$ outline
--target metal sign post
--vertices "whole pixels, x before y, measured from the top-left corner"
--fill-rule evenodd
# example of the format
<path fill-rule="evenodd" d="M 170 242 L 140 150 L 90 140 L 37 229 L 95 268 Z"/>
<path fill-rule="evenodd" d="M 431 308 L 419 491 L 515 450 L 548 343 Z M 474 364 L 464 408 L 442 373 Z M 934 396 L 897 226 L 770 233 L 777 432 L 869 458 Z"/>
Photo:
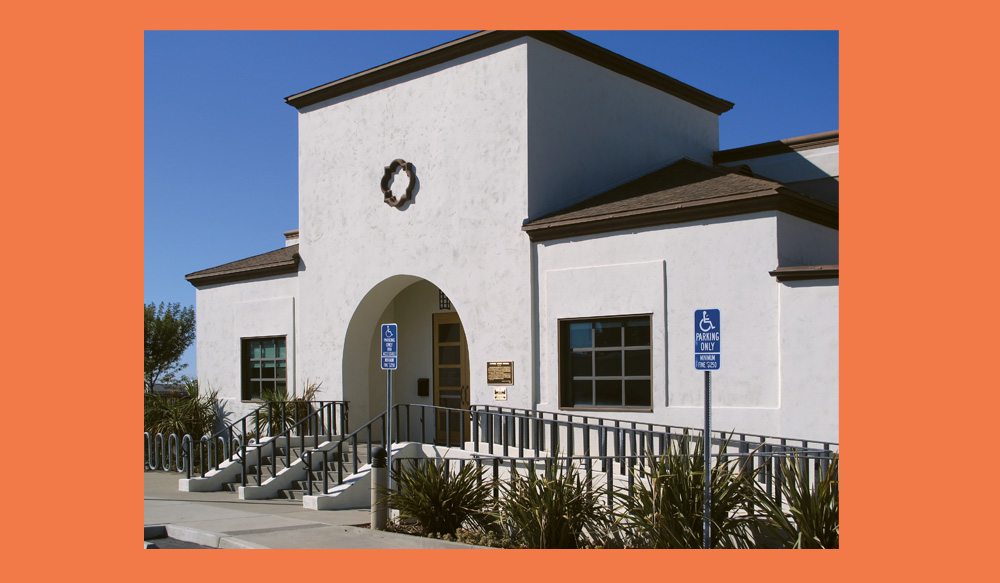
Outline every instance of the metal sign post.
<path fill-rule="evenodd" d="M 703 442 L 704 455 L 703 532 L 703 549 L 711 548 L 711 485 L 712 481 L 711 464 L 711 371 L 720 369 L 721 363 L 721 315 L 718 309 L 695 310 L 694 338 L 695 342 L 695 366 L 697 370 L 704 370 L 705 378 L 705 389 L 704 404 L 705 426 Z"/>
<path fill-rule="evenodd" d="M 388 488 L 392 488 L 391 471 L 392 417 L 392 371 L 397 368 L 398 347 L 397 324 L 381 324 L 381 339 L 382 349 L 381 368 L 387 371 L 387 385 L 386 396 L 387 400 L 386 423 L 384 434 L 387 467 L 389 475 Z"/>

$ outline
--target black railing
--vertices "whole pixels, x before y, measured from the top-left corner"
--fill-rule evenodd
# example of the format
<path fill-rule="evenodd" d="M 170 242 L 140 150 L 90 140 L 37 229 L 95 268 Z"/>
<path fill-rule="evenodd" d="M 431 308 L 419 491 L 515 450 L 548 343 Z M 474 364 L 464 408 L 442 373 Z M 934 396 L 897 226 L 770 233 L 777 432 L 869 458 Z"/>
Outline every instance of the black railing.
<path fill-rule="evenodd" d="M 515 458 L 577 456 L 586 464 L 593 464 L 595 460 L 623 459 L 634 465 L 651 456 L 658 457 L 669 453 L 670 443 L 700 438 L 703 432 L 699 429 L 550 412 L 488 406 L 472 406 L 472 443 L 474 453 L 485 447 L 488 454 Z M 781 474 L 774 460 L 793 455 L 801 459 L 813 483 L 826 472 L 833 455 L 839 447 L 836 443 L 811 440 L 779 438 L 747 433 L 729 433 L 713 431 L 709 446 L 716 449 L 723 462 L 732 457 L 748 458 L 748 470 L 756 470 L 769 495 L 780 497 Z M 630 470 L 624 479 L 633 479 Z"/>
<path fill-rule="evenodd" d="M 587 445 L 601 440 L 601 435 L 614 437 L 615 448 L 627 447 L 640 450 L 632 453 L 644 454 L 643 448 L 663 443 L 662 435 L 701 435 L 702 429 L 562 413 L 489 406 L 472 405 L 473 419 L 478 419 L 481 431 L 473 430 L 474 449 L 480 441 L 490 447 L 504 447 L 504 455 L 508 455 L 508 449 L 518 447 L 520 457 L 523 450 L 533 450 L 536 455 L 542 451 L 560 451 L 572 455 L 578 448 L 589 454 Z M 730 448 L 745 452 L 764 444 L 793 448 L 798 451 L 834 451 L 839 447 L 837 443 L 801 439 L 779 438 L 742 432 L 712 431 L 713 445 L 729 440 Z M 546 445 L 546 434 L 540 428 L 548 432 L 548 445 Z M 662 445 L 657 452 L 662 453 Z"/>
<path fill-rule="evenodd" d="M 306 452 L 310 440 L 314 449 L 324 441 L 332 441 L 333 437 L 347 431 L 348 415 L 348 401 L 288 401 L 268 403 L 254 412 L 253 432 L 248 434 L 247 422 L 250 416 L 245 416 L 241 421 L 241 433 L 244 438 L 240 446 L 238 456 L 242 465 L 241 485 L 248 486 L 248 467 L 247 448 L 257 451 L 255 470 L 256 486 L 263 483 L 264 458 L 269 456 L 271 463 L 271 477 L 277 475 L 278 446 L 285 449 L 285 467 L 290 467 L 302 454 L 293 457 L 294 441 L 297 437 L 299 452 Z M 262 441 L 262 430 L 267 431 L 268 441 Z M 252 435 L 253 443 L 248 443 L 247 435 Z M 263 421 L 260 414 L 265 411 Z"/>
<path fill-rule="evenodd" d="M 290 428 L 297 428 L 303 436 L 310 432 L 331 436 L 348 430 L 348 401 L 273 401 L 263 403 L 253 411 L 228 424 L 221 430 L 210 436 L 203 436 L 196 441 L 191 435 L 161 434 L 152 435 L 144 431 L 144 469 L 185 472 L 190 479 L 194 471 L 195 463 L 203 478 L 209 471 L 219 469 L 221 462 L 235 458 L 245 459 L 246 446 L 253 445 L 263 437 L 279 434 Z"/>
<path fill-rule="evenodd" d="M 584 416 L 475 405 L 469 410 L 414 404 L 393 405 L 393 442 L 404 441 L 463 447 L 471 443 L 471 455 L 477 459 L 520 460 L 560 459 L 578 461 L 582 472 L 589 474 L 599 468 L 604 474 L 618 467 L 618 477 L 631 489 L 636 469 L 650 458 L 668 454 L 672 443 L 700 440 L 702 431 L 697 429 Z M 711 446 L 723 463 L 731 458 L 747 458 L 748 470 L 755 472 L 768 494 L 780 498 L 781 473 L 777 460 L 795 455 L 814 481 L 824 475 L 837 448 L 836 443 L 771 437 L 756 434 L 712 432 Z M 334 455 L 338 484 L 343 482 L 345 472 L 354 473 L 367 461 L 358 459 L 359 443 L 366 442 L 371 452 L 372 436 L 385 438 L 385 412 L 326 451 L 314 451 L 311 456 L 323 456 L 322 472 L 323 492 L 329 492 L 330 455 Z M 308 494 L 313 494 L 312 476 L 310 472 Z M 349 452 L 348 460 L 344 459 L 344 450 Z"/>
<path fill-rule="evenodd" d="M 306 491 L 307 495 L 313 495 L 313 468 L 316 455 L 322 459 L 321 470 L 322 493 L 329 493 L 331 479 L 329 455 L 335 455 L 333 462 L 336 467 L 336 484 L 342 483 L 345 475 L 345 466 L 350 469 L 348 475 L 357 473 L 359 468 L 367 463 L 361 460 L 359 456 L 359 445 L 363 443 L 366 447 L 366 451 L 369 455 L 372 450 L 372 445 L 383 445 L 388 443 L 386 433 L 388 429 L 386 421 L 386 413 L 383 412 L 349 435 L 343 436 L 340 441 L 331 447 L 326 447 L 321 450 L 315 448 L 304 452 L 302 457 L 307 465 L 307 484 Z M 398 412 L 401 405 L 395 405 L 394 408 L 397 425 L 396 435 L 399 436 L 399 427 Z M 349 459 L 345 461 L 344 456 L 345 448 L 349 454 Z"/>
<path fill-rule="evenodd" d="M 404 465 L 431 462 L 446 463 L 460 471 L 468 464 L 474 464 L 481 479 L 483 475 L 492 480 L 494 497 L 498 496 L 499 483 L 514 470 L 522 474 L 557 469 L 576 472 L 583 482 L 606 496 L 608 508 L 614 508 L 617 500 L 634 495 L 637 480 L 648 478 L 648 468 L 657 461 L 655 456 L 637 456 L 633 455 L 613 456 L 586 455 L 566 456 L 512 456 L 492 455 L 470 452 L 467 458 L 442 458 L 434 461 L 427 458 L 397 457 L 392 459 L 392 470 L 398 476 Z M 781 486 L 782 478 L 781 463 L 796 463 L 803 467 L 813 467 L 810 482 L 813 486 L 827 474 L 835 453 L 822 450 L 803 451 L 799 450 L 760 449 L 744 454 L 725 454 L 721 461 L 715 453 L 712 457 L 722 466 L 733 460 L 738 465 L 745 464 L 744 475 L 753 475 L 760 482 L 763 492 L 779 506 L 783 503 Z M 674 455 L 685 455 L 691 458 L 695 468 L 700 468 L 700 456 L 692 456 L 693 447 L 688 449 L 682 447 L 674 451 Z M 700 436 L 685 439 L 700 441 Z"/>

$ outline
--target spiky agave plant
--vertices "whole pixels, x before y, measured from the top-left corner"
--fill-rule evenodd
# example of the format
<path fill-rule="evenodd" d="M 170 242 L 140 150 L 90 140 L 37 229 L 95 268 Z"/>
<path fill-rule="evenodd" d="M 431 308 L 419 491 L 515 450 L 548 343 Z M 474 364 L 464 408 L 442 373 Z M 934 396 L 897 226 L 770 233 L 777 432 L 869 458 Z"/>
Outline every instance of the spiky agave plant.
<path fill-rule="evenodd" d="M 701 439 L 694 440 L 686 437 L 671 441 L 667 452 L 660 457 L 650 456 L 645 467 L 636 470 L 637 478 L 632 494 L 621 495 L 625 521 L 633 536 L 631 543 L 635 546 L 658 549 L 699 548 L 703 547 L 704 501 L 704 478 L 703 443 Z M 745 460 L 731 459 L 724 461 L 718 456 L 711 470 L 711 548 L 749 548 L 753 546 L 753 526 L 757 519 L 752 510 L 761 492 L 754 479 L 756 472 L 748 467 Z M 728 439 L 720 446 L 723 451 L 728 444 Z"/>
<path fill-rule="evenodd" d="M 781 492 L 787 505 L 787 509 L 770 500 L 763 501 L 768 514 L 767 529 L 774 538 L 785 543 L 786 548 L 831 549 L 839 548 L 839 453 L 834 453 L 824 473 L 818 477 L 813 486 L 810 482 L 806 459 L 798 456 L 791 456 L 781 460 L 780 469 L 782 479 Z"/>
<path fill-rule="evenodd" d="M 545 464 L 541 474 L 531 469 L 522 474 L 514 468 L 508 482 L 501 485 L 502 495 L 498 503 L 498 517 L 510 538 L 521 541 L 527 548 L 544 549 L 580 548 L 584 546 L 603 544 L 601 538 L 609 532 L 612 513 L 601 501 L 607 497 L 602 487 L 596 488 L 581 477 L 573 465 L 563 469 L 553 462 Z"/>
<path fill-rule="evenodd" d="M 463 526 L 474 526 L 485 528 L 491 520 L 489 512 L 492 505 L 493 480 L 486 478 L 485 470 L 468 461 L 457 470 L 453 471 L 449 460 L 422 459 L 418 460 L 402 460 L 399 468 L 392 471 L 393 480 L 397 488 L 389 491 L 388 500 L 390 507 L 418 521 L 425 534 L 456 535 L 456 531 Z"/>

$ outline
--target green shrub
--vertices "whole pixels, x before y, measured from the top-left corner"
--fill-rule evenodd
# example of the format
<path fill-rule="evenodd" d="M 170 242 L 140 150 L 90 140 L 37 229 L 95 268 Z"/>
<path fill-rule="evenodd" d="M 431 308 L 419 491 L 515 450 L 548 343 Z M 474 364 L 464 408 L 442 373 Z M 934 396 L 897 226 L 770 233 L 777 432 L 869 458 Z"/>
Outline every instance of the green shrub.
<path fill-rule="evenodd" d="M 603 489 L 593 489 L 572 466 L 565 470 L 556 467 L 556 463 L 547 463 L 542 474 L 530 470 L 523 474 L 513 471 L 508 482 L 501 485 L 502 495 L 498 503 L 499 519 L 508 538 L 522 542 L 527 548 L 542 549 L 579 548 L 600 544 L 603 537 L 609 530 L 610 510 L 600 502 L 604 498 Z"/>
<path fill-rule="evenodd" d="M 182 396 L 168 396 L 148 392 L 144 394 L 144 431 L 150 434 L 151 440 L 157 434 L 163 434 L 166 440 L 172 434 L 176 435 L 179 444 L 184 435 L 190 435 L 193 441 L 191 449 L 192 466 L 196 471 L 213 463 L 220 463 L 223 457 L 221 448 L 216 449 L 214 459 L 209 461 L 200 442 L 202 437 L 212 435 L 222 419 L 216 391 L 212 391 L 205 395 L 200 395 L 197 380 L 184 380 L 184 387 L 187 394 Z M 171 463 L 172 469 L 176 467 Z"/>
<path fill-rule="evenodd" d="M 314 411 L 311 403 L 322 383 L 311 383 L 307 381 L 307 385 L 301 396 L 290 399 L 285 388 L 273 389 L 265 389 L 262 393 L 261 398 L 266 404 L 260 411 L 261 435 L 278 435 L 291 428 Z M 303 424 L 296 432 L 305 432 L 308 428 Z"/>
<path fill-rule="evenodd" d="M 488 528 L 491 521 L 489 510 L 492 504 L 492 481 L 486 478 L 484 470 L 471 463 L 467 463 L 456 471 L 452 471 L 448 460 L 410 460 L 401 464 L 402 470 L 391 472 L 398 490 L 390 490 L 388 498 L 390 507 L 418 521 L 425 535 L 437 534 L 454 536 L 460 527 L 467 525 Z"/>
<path fill-rule="evenodd" d="M 638 477 L 632 495 L 623 495 L 625 520 L 633 536 L 631 545 L 656 549 L 703 548 L 704 493 L 704 465 L 702 440 L 684 439 L 671 442 L 669 451 L 659 458 L 650 457 L 647 466 L 636 471 Z M 717 458 L 711 473 L 711 543 L 713 548 L 751 548 L 754 544 L 753 534 L 757 518 L 752 510 L 763 494 L 754 479 L 756 472 L 747 469 L 745 462 L 735 458 L 724 462 Z"/>
<path fill-rule="evenodd" d="M 152 435 L 159 433 L 166 435 L 177 434 L 179 438 L 187 433 L 197 442 L 202 436 L 211 435 L 220 420 L 220 414 L 217 398 L 217 391 L 212 391 L 205 395 L 200 395 L 197 380 L 187 380 L 184 384 L 187 395 L 179 397 L 165 396 L 150 392 L 144 393 L 144 430 Z"/>

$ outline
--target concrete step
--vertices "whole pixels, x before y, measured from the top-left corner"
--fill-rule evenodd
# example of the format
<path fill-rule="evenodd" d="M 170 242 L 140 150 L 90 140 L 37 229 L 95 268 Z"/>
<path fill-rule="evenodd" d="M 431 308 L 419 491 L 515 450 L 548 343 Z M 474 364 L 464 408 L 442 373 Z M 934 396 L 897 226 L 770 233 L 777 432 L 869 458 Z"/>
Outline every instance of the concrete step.
<path fill-rule="evenodd" d="M 286 446 L 276 446 L 273 450 L 269 447 L 262 448 L 260 457 L 261 467 L 261 484 L 272 478 L 272 456 L 278 456 L 275 461 L 276 473 L 280 473 L 285 468 L 288 457 Z M 277 493 L 277 498 L 300 500 L 306 494 L 308 484 L 306 478 L 291 482 L 290 487 Z M 344 443 L 342 459 L 344 478 L 354 471 L 353 463 L 354 449 L 350 443 Z M 337 485 L 338 466 L 335 451 L 331 451 L 328 458 L 328 486 L 332 488 Z M 367 443 L 358 443 L 357 447 L 358 469 L 369 462 L 369 448 Z M 311 471 L 313 478 L 313 495 L 322 493 L 322 471 L 317 469 Z M 248 464 L 247 469 L 247 486 L 258 486 L 256 475 L 257 464 Z M 224 489 L 230 491 L 238 491 L 241 481 L 238 476 L 234 482 L 222 485 Z M 298 446 L 292 445 L 291 459 L 294 464 L 300 457 L 302 449 Z M 371 443 L 373 449 L 381 444 Z M 322 460 L 321 456 L 313 460 Z"/>
<path fill-rule="evenodd" d="M 300 489 L 305 490 L 308 486 L 308 480 L 304 479 L 300 480 L 291 481 L 291 489 Z M 317 476 L 315 471 L 312 482 L 314 492 L 322 489 L 322 485 L 323 481 L 321 476 Z M 331 472 L 328 478 L 328 484 L 331 489 L 338 484 L 337 477 L 335 472 Z"/>
<path fill-rule="evenodd" d="M 280 490 L 277 497 L 281 499 L 297 500 L 301 501 L 306 494 L 307 496 L 307 490 L 291 489 Z M 319 493 L 319 490 L 314 488 L 313 494 L 315 495 Z"/>

